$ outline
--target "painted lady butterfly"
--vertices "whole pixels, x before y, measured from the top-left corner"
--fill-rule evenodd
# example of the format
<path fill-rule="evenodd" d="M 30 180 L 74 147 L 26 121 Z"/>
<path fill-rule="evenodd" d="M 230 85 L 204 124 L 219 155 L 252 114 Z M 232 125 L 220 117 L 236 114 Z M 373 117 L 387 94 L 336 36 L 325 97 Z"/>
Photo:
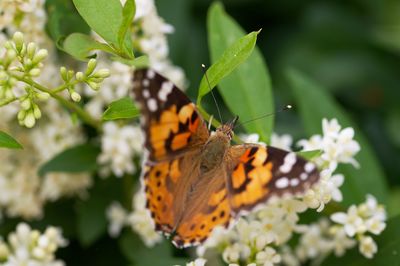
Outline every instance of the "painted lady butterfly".
<path fill-rule="evenodd" d="M 150 153 L 143 168 L 143 178 L 148 208 L 155 223 L 156 230 L 171 236 L 174 245 L 181 248 L 199 244 L 206 240 L 215 226 L 220 225 L 227 226 L 232 219 L 251 210 L 260 203 L 265 203 L 272 195 L 281 196 L 286 193 L 293 194 L 302 192 L 319 179 L 319 173 L 315 165 L 289 152 L 276 148 L 254 144 L 230 145 L 235 120 L 218 128 L 211 134 L 195 106 L 174 84 L 152 70 L 145 69 L 134 72 L 134 96 L 142 111 L 142 126 L 146 135 L 145 146 Z"/>

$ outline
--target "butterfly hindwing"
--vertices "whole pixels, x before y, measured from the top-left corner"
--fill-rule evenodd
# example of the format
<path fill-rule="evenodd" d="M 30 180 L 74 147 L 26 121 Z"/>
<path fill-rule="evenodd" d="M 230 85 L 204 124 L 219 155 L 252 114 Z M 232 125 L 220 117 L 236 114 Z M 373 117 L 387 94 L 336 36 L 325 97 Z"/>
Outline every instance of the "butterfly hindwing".
<path fill-rule="evenodd" d="M 230 174 L 227 179 L 227 185 L 229 193 L 229 199 L 232 210 L 235 214 L 243 213 L 251 210 L 260 203 L 265 202 L 270 196 L 281 196 L 285 194 L 295 194 L 303 192 L 319 179 L 319 173 L 315 165 L 298 156 L 293 152 L 288 152 L 274 147 L 250 144 L 232 146 L 230 152 L 232 160 L 230 167 Z"/>
<path fill-rule="evenodd" d="M 209 133 L 204 122 L 198 113 L 195 106 L 173 83 L 151 69 L 144 69 L 135 71 L 134 76 L 134 96 L 139 105 L 142 112 L 142 126 L 146 135 L 145 146 L 150 153 L 148 158 L 152 161 L 160 161 L 175 157 L 190 148 L 203 143 L 207 140 Z"/>

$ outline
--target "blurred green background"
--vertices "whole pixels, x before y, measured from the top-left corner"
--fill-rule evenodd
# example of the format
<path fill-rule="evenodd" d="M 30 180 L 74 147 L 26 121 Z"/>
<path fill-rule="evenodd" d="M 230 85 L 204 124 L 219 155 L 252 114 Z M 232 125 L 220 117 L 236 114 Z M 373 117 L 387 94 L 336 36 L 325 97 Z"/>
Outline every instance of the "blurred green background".
<path fill-rule="evenodd" d="M 332 1 L 317 0 L 313 1 L 287 0 L 274 1 L 252 0 L 222 1 L 227 12 L 248 32 L 263 28 L 258 38 L 258 46 L 262 51 L 270 71 L 276 106 L 294 102 L 292 94 L 284 74 L 289 67 L 295 67 L 330 91 L 337 100 L 357 123 L 371 143 L 391 185 L 400 185 L 400 166 L 400 87 L 400 1 L 376 1 L 372 0 Z M 189 94 L 193 100 L 202 75 L 200 63 L 209 63 L 206 28 L 206 12 L 212 2 L 203 0 L 171 0 L 167 1 L 157 0 L 156 4 L 160 14 L 166 21 L 175 27 L 175 33 L 169 36 L 170 49 L 172 61 L 183 68 L 190 83 Z M 275 119 L 278 133 L 288 133 L 298 137 L 302 135 L 301 124 L 295 111 L 278 115 Z"/>

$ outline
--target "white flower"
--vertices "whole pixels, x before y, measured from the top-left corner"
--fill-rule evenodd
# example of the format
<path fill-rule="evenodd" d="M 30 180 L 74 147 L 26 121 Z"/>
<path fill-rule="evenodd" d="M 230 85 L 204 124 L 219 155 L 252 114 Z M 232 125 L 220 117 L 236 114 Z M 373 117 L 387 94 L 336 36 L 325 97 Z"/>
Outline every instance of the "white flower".
<path fill-rule="evenodd" d="M 281 258 L 279 254 L 276 253 L 276 250 L 270 247 L 266 247 L 263 251 L 258 252 L 256 255 L 256 260 L 257 264 L 265 266 L 271 266 L 275 264 L 277 264 L 281 262 Z"/>
<path fill-rule="evenodd" d="M 67 240 L 63 238 L 60 230 L 54 227 L 49 226 L 43 234 L 36 230 L 32 230 L 26 223 L 20 223 L 17 227 L 16 232 L 11 233 L 8 238 L 8 245 L 0 240 L 0 256 L 5 262 L 4 266 L 34 265 L 41 266 L 61 266 L 65 264 L 61 261 L 55 259 L 55 253 L 59 248 L 67 245 Z"/>
<path fill-rule="evenodd" d="M 125 209 L 123 208 L 119 202 L 113 202 L 107 209 L 106 214 L 108 219 L 110 223 L 108 229 L 110 236 L 115 237 L 117 237 L 124 226 L 126 225 L 127 221 L 127 213 Z"/>
<path fill-rule="evenodd" d="M 293 138 L 289 135 L 288 134 L 278 135 L 275 133 L 273 133 L 271 137 L 271 146 L 272 146 L 285 150 L 290 151 L 293 143 Z"/>
<path fill-rule="evenodd" d="M 357 206 L 353 205 L 348 209 L 347 213 L 341 212 L 335 213 L 331 215 L 331 219 L 335 222 L 344 225 L 344 229 L 347 235 L 351 237 L 358 233 L 364 233 L 367 229 L 363 219 L 360 216 L 358 212 Z"/>
<path fill-rule="evenodd" d="M 128 219 L 128 224 L 131 226 L 132 230 L 139 234 L 147 247 L 152 247 L 163 240 L 162 236 L 154 230 L 154 223 L 151 217 L 149 211 L 145 207 L 146 203 L 144 191 L 141 190 L 134 195 L 133 202 L 133 212 L 129 214 Z"/>
<path fill-rule="evenodd" d="M 372 258 L 377 251 L 377 249 L 378 249 L 376 244 L 372 238 L 373 237 L 367 236 L 363 236 L 365 237 L 361 237 L 360 242 L 359 249 L 362 254 L 367 258 Z"/>
<path fill-rule="evenodd" d="M 329 233 L 332 237 L 332 247 L 334 252 L 336 256 L 340 256 L 344 255 L 345 251 L 355 246 L 356 245 L 356 241 L 355 240 L 348 237 L 343 227 L 341 226 L 331 226 L 329 229 Z"/>
<path fill-rule="evenodd" d="M 114 122 L 106 122 L 103 127 L 104 130 L 102 140 L 102 152 L 98 158 L 98 162 L 104 165 L 108 165 L 116 176 L 121 177 L 125 173 L 134 173 L 136 170 L 133 160 L 134 155 L 142 150 L 143 135 L 141 129 L 138 127 L 128 125 L 126 126 L 120 127 Z"/>
<path fill-rule="evenodd" d="M 202 258 L 198 258 L 194 261 L 190 262 L 185 265 L 187 266 L 205 266 L 207 260 Z"/>
<path fill-rule="evenodd" d="M 339 188 L 344 182 L 344 176 L 340 174 L 336 174 L 331 176 L 331 170 L 325 169 L 320 172 L 320 181 L 307 191 L 306 192 L 303 198 L 304 202 L 311 208 L 317 208 L 318 212 L 322 211 L 327 203 L 331 201 L 332 199 L 337 202 L 342 201 L 342 194 Z"/>
<path fill-rule="evenodd" d="M 357 141 L 353 140 L 354 136 L 354 130 L 349 127 L 342 130 L 336 119 L 329 120 L 323 119 L 322 123 L 323 131 L 323 136 L 317 135 L 312 136 L 309 140 L 299 140 L 298 145 L 303 147 L 303 150 L 322 150 L 323 152 L 321 156 L 314 161 L 320 166 L 328 166 L 329 169 L 333 171 L 337 168 L 338 163 L 351 163 L 353 166 L 358 167 L 358 163 L 354 158 L 355 154 L 361 149 Z"/>

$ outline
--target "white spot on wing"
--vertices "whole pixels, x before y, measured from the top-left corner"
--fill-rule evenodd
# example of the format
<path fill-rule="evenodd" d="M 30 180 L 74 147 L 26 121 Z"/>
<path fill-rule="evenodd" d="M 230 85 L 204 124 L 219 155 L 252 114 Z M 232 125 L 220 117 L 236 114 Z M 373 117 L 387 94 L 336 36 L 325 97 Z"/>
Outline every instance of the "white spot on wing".
<path fill-rule="evenodd" d="M 142 93 L 143 93 L 143 97 L 145 98 L 149 98 L 150 97 L 150 93 L 148 89 L 144 89 Z"/>
<path fill-rule="evenodd" d="M 148 79 L 144 79 L 142 80 L 142 84 L 144 87 L 148 87 L 150 83 Z"/>
<path fill-rule="evenodd" d="M 300 182 L 299 179 L 295 178 L 294 178 L 290 180 L 290 185 L 293 187 L 297 186 L 297 184 L 298 186 Z"/>
<path fill-rule="evenodd" d="M 147 100 L 147 105 L 149 110 L 153 112 L 157 110 L 157 101 L 155 99 L 151 98 Z"/>
<path fill-rule="evenodd" d="M 162 83 L 161 88 L 158 93 L 158 96 L 161 101 L 166 101 L 167 99 L 167 97 L 171 92 L 173 88 L 173 83 L 169 81 L 166 81 Z"/>
<path fill-rule="evenodd" d="M 307 162 L 304 167 L 305 171 L 308 173 L 309 173 L 314 170 L 315 166 L 315 165 L 309 162 Z"/>
<path fill-rule="evenodd" d="M 303 173 L 300 174 L 300 179 L 304 181 L 305 180 L 309 177 L 308 176 L 307 174 L 303 172 Z"/>
<path fill-rule="evenodd" d="M 155 76 L 155 72 L 152 70 L 148 70 L 146 76 L 148 77 L 146 78 L 153 79 Z"/>
<path fill-rule="evenodd" d="M 296 157 L 295 153 L 291 152 L 286 155 L 284 159 L 284 163 L 280 166 L 279 170 L 283 173 L 289 173 L 292 169 L 293 166 L 296 162 Z"/>
<path fill-rule="evenodd" d="M 289 183 L 289 179 L 286 177 L 282 177 L 280 178 L 275 182 L 275 186 L 278 188 L 282 189 L 288 187 Z"/>

